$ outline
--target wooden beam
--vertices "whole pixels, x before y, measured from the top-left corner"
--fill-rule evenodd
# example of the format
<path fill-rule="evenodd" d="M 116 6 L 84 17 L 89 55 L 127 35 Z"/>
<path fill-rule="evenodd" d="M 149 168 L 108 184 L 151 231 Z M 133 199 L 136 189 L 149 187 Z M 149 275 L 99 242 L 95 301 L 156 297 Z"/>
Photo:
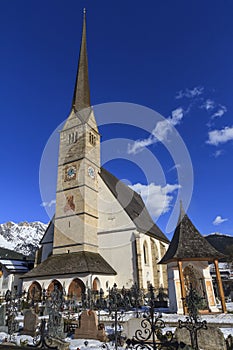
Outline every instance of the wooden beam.
<path fill-rule="evenodd" d="M 181 296 L 183 305 L 183 309 L 184 315 L 187 314 L 187 307 L 185 303 L 186 293 L 184 279 L 182 263 L 182 261 L 178 261 L 178 266 L 179 274 L 181 289 Z"/>
<path fill-rule="evenodd" d="M 214 262 L 216 274 L 216 278 L 219 294 L 222 308 L 222 312 L 225 313 L 227 312 L 226 308 L 225 299 L 223 288 L 222 281 L 219 269 L 218 260 L 219 259 L 215 259 Z"/>

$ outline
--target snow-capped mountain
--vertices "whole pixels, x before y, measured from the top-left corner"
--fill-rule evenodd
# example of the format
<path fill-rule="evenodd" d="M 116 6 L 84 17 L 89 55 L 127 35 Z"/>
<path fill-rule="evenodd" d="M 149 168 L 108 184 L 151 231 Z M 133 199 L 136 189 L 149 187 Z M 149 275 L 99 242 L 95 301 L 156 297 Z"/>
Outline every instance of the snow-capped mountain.
<path fill-rule="evenodd" d="M 48 225 L 40 222 L 22 222 L 18 223 L 10 222 L 0 224 L 0 247 L 6 248 L 21 253 L 25 255 L 29 255 L 33 254 L 38 246 L 41 239 Z"/>

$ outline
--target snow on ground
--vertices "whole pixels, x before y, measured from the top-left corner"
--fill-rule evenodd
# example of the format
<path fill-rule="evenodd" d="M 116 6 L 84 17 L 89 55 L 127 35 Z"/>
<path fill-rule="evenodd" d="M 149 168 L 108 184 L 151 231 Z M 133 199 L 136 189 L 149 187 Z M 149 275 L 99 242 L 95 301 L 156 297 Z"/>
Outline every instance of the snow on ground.
<path fill-rule="evenodd" d="M 201 320 L 207 320 L 207 327 L 209 323 L 218 325 L 221 330 L 226 338 L 231 334 L 233 336 L 233 313 L 224 314 L 220 313 L 221 314 L 213 314 L 201 315 Z M 77 350 L 78 348 L 81 350 L 92 350 L 96 349 L 100 350 L 104 343 L 96 340 L 86 339 L 76 339 L 66 338 L 65 341 L 70 343 L 69 350 Z M 178 319 L 185 320 L 185 316 L 181 315 L 166 313 L 167 309 L 160 309 L 161 314 L 166 326 L 163 330 L 163 334 L 167 331 L 175 332 L 176 327 L 172 325 L 178 322 Z M 33 344 L 33 339 L 31 336 L 15 334 L 10 339 L 15 342 L 19 345 L 25 341 L 29 344 Z M 127 322 L 130 318 L 135 317 L 135 312 L 127 312 L 124 316 L 122 324 L 124 334 L 124 322 Z M 112 323 L 113 321 L 107 312 L 101 311 L 101 321 L 107 321 Z M 4 332 L 0 332 L 0 344 L 7 338 L 9 341 L 10 336 Z M 110 325 L 106 325 L 105 329 L 108 335 L 114 331 Z M 23 327 L 23 316 L 18 314 L 17 319 L 21 327 Z M 229 302 L 231 303 L 227 303 L 227 307 L 228 311 L 233 311 L 233 302 Z M 112 343 L 108 343 L 108 347 L 105 349 L 111 350 L 115 349 Z M 78 318 L 79 314 L 75 314 L 76 318 Z M 48 318 L 48 316 L 43 317 L 38 318 Z M 121 350 L 124 348 L 119 348 Z M 232 327 L 229 327 L 230 324 Z"/>
<path fill-rule="evenodd" d="M 208 325 L 208 323 L 221 324 L 224 326 L 224 324 L 232 324 L 233 326 L 233 314 L 224 314 L 220 313 L 222 314 L 213 314 L 201 315 L 201 320 L 206 320 Z M 162 319 L 164 320 L 165 324 L 170 323 L 174 323 L 178 322 L 179 318 L 181 320 L 185 320 L 186 318 L 187 317 L 183 315 L 171 314 L 166 314 L 162 313 Z"/>
<path fill-rule="evenodd" d="M 104 349 L 104 343 L 101 342 L 97 340 L 87 339 L 72 339 L 67 337 L 63 340 L 69 343 L 70 343 L 69 348 L 71 350 L 78 350 L 76 349 L 85 350 L 92 350 L 96 349 L 97 350 Z M 11 341 L 15 342 L 18 345 L 22 345 L 25 341 L 29 344 L 27 345 L 32 345 L 33 343 L 33 339 L 31 336 L 14 334 L 11 338 Z M 233 329 L 231 328 L 220 328 L 223 333 L 226 339 L 229 334 L 233 335 Z M 6 339 L 10 340 L 10 339 L 9 335 L 3 332 L 0 332 L 0 343 L 4 342 Z M 163 330 L 164 334 L 167 331 L 172 331 L 174 334 L 175 328 L 176 327 L 165 327 Z M 106 349 L 110 350 L 114 350 L 114 346 L 110 341 L 105 348 Z M 119 350 L 123 350 L 123 348 L 122 347 L 118 347 Z"/>
<path fill-rule="evenodd" d="M 233 302 L 227 302 L 226 305 L 227 309 L 229 312 L 233 312 Z"/>

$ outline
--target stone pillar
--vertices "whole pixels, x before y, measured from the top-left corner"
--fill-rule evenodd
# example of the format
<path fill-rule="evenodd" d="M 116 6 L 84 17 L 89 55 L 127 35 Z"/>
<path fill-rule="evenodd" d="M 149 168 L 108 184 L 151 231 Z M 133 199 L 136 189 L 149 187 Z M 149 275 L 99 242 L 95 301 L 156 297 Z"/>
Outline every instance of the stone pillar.
<path fill-rule="evenodd" d="M 187 314 L 187 307 L 185 305 L 185 300 L 186 294 L 184 280 L 183 269 L 182 265 L 182 261 L 178 261 L 179 276 L 180 280 L 181 290 L 181 295 L 183 306 L 183 310 L 184 314 Z"/>
<path fill-rule="evenodd" d="M 216 278 L 219 294 L 221 302 L 222 310 L 223 313 L 225 313 L 227 312 L 226 308 L 225 299 L 222 283 L 220 272 L 219 273 L 218 259 L 215 259 L 214 262 L 216 274 Z"/>

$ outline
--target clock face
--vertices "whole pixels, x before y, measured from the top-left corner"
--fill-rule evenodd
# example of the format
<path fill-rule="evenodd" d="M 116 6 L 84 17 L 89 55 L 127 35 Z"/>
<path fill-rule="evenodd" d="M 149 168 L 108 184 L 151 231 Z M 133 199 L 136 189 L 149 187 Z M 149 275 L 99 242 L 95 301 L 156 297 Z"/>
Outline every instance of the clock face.
<path fill-rule="evenodd" d="M 92 178 L 94 179 L 95 177 L 95 172 L 94 168 L 90 166 L 89 168 L 88 166 L 88 175 Z"/>
<path fill-rule="evenodd" d="M 66 172 L 66 176 L 67 180 L 74 179 L 76 178 L 76 168 L 75 166 L 71 166 L 67 168 Z"/>

